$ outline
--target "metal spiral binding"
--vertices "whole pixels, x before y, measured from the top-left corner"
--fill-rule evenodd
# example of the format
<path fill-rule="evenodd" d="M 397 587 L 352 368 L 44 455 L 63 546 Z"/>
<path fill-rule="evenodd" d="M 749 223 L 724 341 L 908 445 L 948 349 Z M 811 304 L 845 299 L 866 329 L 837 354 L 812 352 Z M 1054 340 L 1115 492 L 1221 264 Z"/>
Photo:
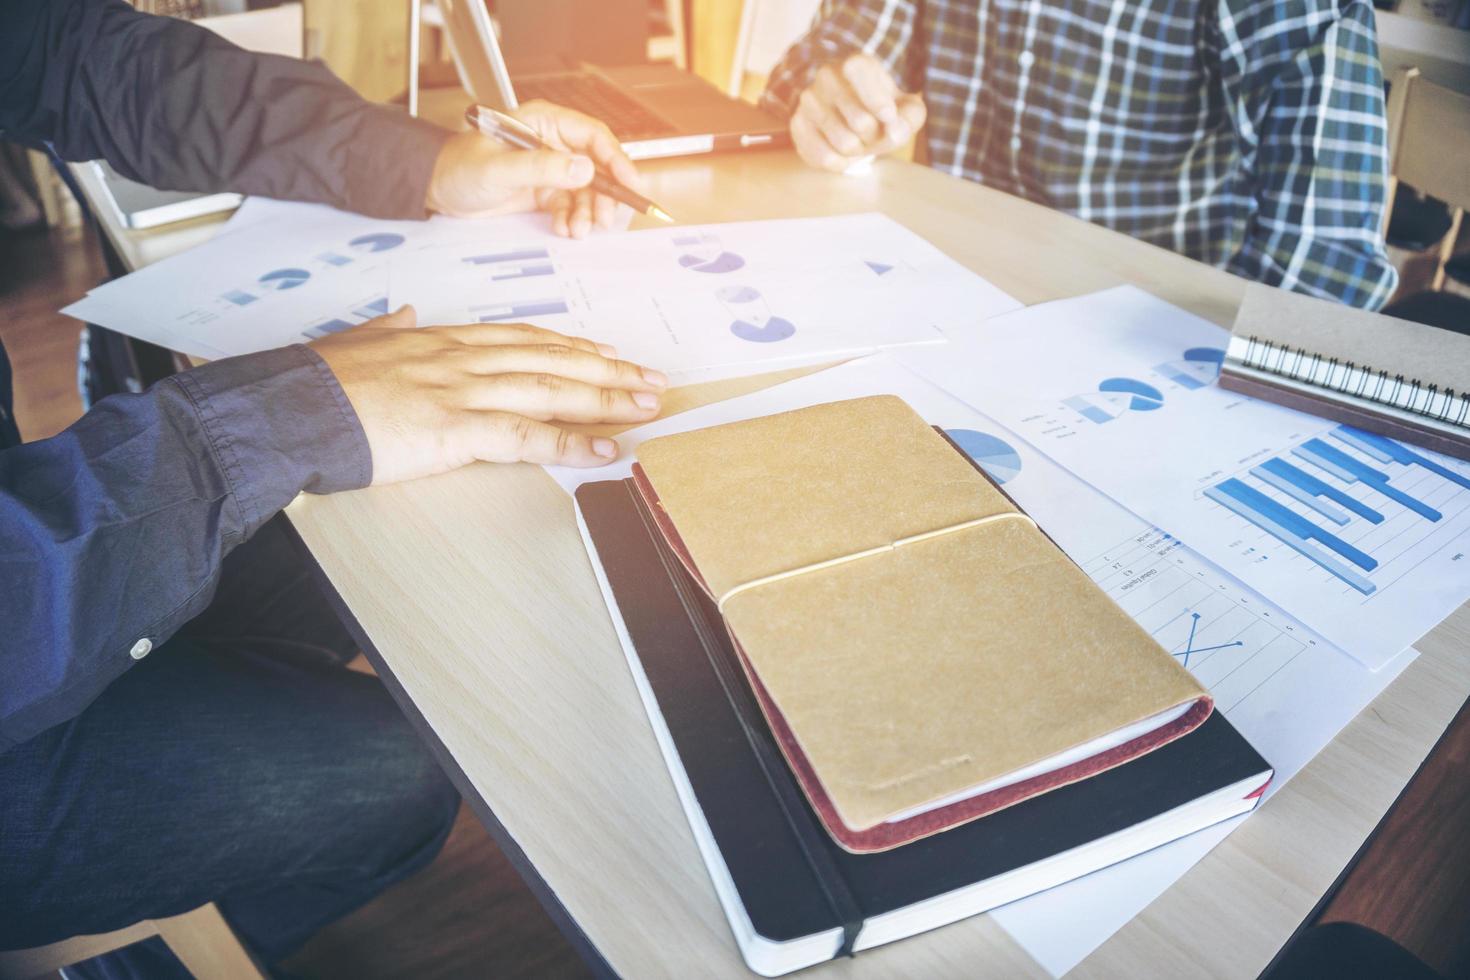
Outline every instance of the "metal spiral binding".
<path fill-rule="evenodd" d="M 1394 374 L 1298 348 L 1250 336 L 1245 341 L 1245 351 L 1237 357 L 1244 366 L 1395 408 L 1438 421 L 1463 426 L 1470 425 L 1470 394 Z M 1238 347 L 1238 337 L 1232 348 Z"/>

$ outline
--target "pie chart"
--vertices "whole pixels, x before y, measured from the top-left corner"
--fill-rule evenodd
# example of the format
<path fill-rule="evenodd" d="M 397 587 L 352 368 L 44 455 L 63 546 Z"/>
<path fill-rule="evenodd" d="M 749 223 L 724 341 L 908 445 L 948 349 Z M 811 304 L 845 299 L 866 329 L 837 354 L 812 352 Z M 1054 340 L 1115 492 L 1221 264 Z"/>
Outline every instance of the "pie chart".
<path fill-rule="evenodd" d="M 742 268 L 745 264 L 745 260 L 736 253 L 721 251 L 712 257 L 690 254 L 683 254 L 678 257 L 679 264 L 685 268 L 702 273 L 728 273 Z"/>
<path fill-rule="evenodd" d="M 736 320 L 730 327 L 732 334 L 739 338 L 750 342 L 767 343 L 784 340 L 794 335 L 796 328 L 791 321 L 778 317 L 772 316 L 763 324 L 757 324 L 744 320 Z"/>
<path fill-rule="evenodd" d="M 298 268 L 287 268 L 271 271 L 261 276 L 258 281 L 264 286 L 280 291 L 292 289 L 304 284 L 310 278 L 310 274 L 307 270 Z"/>
<path fill-rule="evenodd" d="M 951 439 L 998 484 L 1004 484 L 1019 474 L 1022 468 L 1022 462 L 1015 448 L 1003 440 L 987 433 L 963 428 L 945 429 Z"/>
<path fill-rule="evenodd" d="M 1151 411 L 1162 407 L 1164 399 L 1163 394 L 1156 388 L 1144 382 L 1125 377 L 1107 378 L 1099 384 L 1098 390 L 1102 392 L 1115 393 L 1128 396 L 1127 408 L 1136 411 Z"/>
<path fill-rule="evenodd" d="M 379 252 L 389 250 L 399 246 L 405 241 L 404 235 L 393 233 L 381 232 L 362 235 L 350 240 L 349 245 L 357 250 L 365 252 Z"/>
<path fill-rule="evenodd" d="M 1226 354 L 1225 349 L 1213 347 L 1196 347 L 1185 350 L 1184 359 L 1188 361 L 1214 365 L 1217 372 Z"/>

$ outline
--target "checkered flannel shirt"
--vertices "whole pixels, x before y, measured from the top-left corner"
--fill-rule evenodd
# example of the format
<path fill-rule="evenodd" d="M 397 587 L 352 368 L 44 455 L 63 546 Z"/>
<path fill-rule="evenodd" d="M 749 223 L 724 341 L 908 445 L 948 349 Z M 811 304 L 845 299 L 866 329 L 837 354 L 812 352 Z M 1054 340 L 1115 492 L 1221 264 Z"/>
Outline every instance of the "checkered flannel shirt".
<path fill-rule="evenodd" d="M 907 89 L 923 93 L 928 108 L 927 145 L 931 166 L 1036 201 L 1250 278 L 1372 309 L 1384 303 L 1397 283 L 1380 232 L 1386 180 L 1384 93 L 1370 0 L 1059 0 L 823 0 L 816 22 L 773 71 L 764 101 L 789 113 L 820 65 L 863 51 L 883 60 Z"/>

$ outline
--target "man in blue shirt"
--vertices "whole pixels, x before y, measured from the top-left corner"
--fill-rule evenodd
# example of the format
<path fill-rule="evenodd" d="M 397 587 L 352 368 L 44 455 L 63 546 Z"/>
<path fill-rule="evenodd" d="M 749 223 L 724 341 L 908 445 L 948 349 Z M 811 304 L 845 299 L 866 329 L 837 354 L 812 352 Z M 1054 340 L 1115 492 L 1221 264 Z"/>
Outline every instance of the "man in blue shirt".
<path fill-rule="evenodd" d="M 617 454 L 614 442 L 558 428 L 557 421 L 641 422 L 656 416 L 666 379 L 586 340 L 506 323 L 419 329 L 409 308 L 317 343 L 222 360 L 167 378 L 146 392 L 105 398 L 56 438 L 22 445 L 12 412 L 10 367 L 0 348 L 0 910 L 0 949 L 24 948 L 176 914 L 213 900 L 264 961 L 275 963 L 319 928 L 428 862 L 443 844 L 458 798 L 375 679 L 342 669 L 354 645 L 319 601 L 273 516 L 300 492 L 324 493 L 428 475 L 479 460 L 599 465 Z M 394 219 L 545 208 L 558 232 L 579 237 L 627 217 L 588 189 L 595 160 L 634 186 L 639 176 L 604 126 L 555 106 L 531 105 L 521 113 L 558 150 L 512 152 L 472 134 L 453 134 L 364 101 L 318 64 L 248 53 L 189 23 L 139 14 L 120 0 L 0 0 L 0 131 L 7 139 L 48 144 L 66 159 L 106 158 L 119 172 L 167 189 L 232 190 L 318 202 Z"/>

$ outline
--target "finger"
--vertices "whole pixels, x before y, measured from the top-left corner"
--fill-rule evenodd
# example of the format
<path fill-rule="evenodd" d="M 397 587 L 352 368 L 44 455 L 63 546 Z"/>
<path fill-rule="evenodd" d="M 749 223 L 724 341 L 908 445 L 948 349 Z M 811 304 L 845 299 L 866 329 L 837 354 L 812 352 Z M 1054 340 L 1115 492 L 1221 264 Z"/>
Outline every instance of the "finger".
<path fill-rule="evenodd" d="M 586 186 L 594 178 L 593 162 L 587 157 L 550 149 L 505 152 L 497 155 L 486 165 L 487 181 L 497 186 L 508 188 L 554 188 L 573 189 Z"/>
<path fill-rule="evenodd" d="M 410 305 L 405 305 L 390 313 L 368 320 L 363 324 L 361 328 L 384 329 L 409 329 L 417 327 L 417 318 L 415 309 Z"/>
<path fill-rule="evenodd" d="M 668 387 L 668 377 L 661 372 L 627 361 L 612 358 L 578 348 L 556 344 L 506 345 L 476 349 L 467 363 L 471 370 L 484 375 L 525 374 L 546 373 L 602 387 L 657 392 Z"/>
<path fill-rule="evenodd" d="M 927 117 L 926 107 L 921 95 L 904 93 L 898 99 L 899 120 L 887 128 L 886 141 L 893 148 L 904 145 L 923 127 Z"/>
<path fill-rule="evenodd" d="M 829 145 L 842 155 L 849 157 L 860 156 L 864 150 L 862 141 L 827 103 L 825 95 L 814 85 L 803 91 L 798 104 L 798 114 L 809 121 L 826 139 Z"/>
<path fill-rule="evenodd" d="M 799 114 L 791 118 L 790 131 L 792 139 L 803 159 L 812 165 L 828 171 L 841 172 L 850 164 L 851 160 L 836 151 L 813 123 L 804 116 Z"/>
<path fill-rule="evenodd" d="M 871 149 L 873 143 L 883 136 L 883 125 L 861 102 L 848 83 L 836 72 L 829 67 L 820 71 L 814 84 L 823 98 L 863 144 L 864 149 Z"/>
<path fill-rule="evenodd" d="M 599 120 L 568 108 L 540 101 L 536 101 L 522 106 L 517 112 L 518 116 L 536 129 L 539 135 L 554 146 L 575 154 L 587 156 L 621 182 L 637 191 L 643 188 L 643 179 L 634 163 L 627 155 L 608 126 Z"/>
<path fill-rule="evenodd" d="M 493 462 L 527 462 L 544 465 L 561 465 L 587 467 L 604 465 L 616 457 L 618 449 L 615 440 L 572 432 L 521 416 L 500 412 L 469 412 L 464 415 L 462 437 L 466 440 L 468 451 L 476 459 Z"/>
<path fill-rule="evenodd" d="M 841 74 L 865 108 L 886 126 L 894 124 L 899 119 L 896 101 L 900 91 L 888 69 L 879 61 L 870 55 L 855 55 L 842 62 Z"/>
<path fill-rule="evenodd" d="M 549 212 L 553 212 L 559 208 L 563 208 L 569 205 L 571 192 L 562 189 L 546 188 L 538 188 L 534 195 L 537 208 Z"/>
<path fill-rule="evenodd" d="M 508 412 L 543 421 L 555 420 L 580 423 L 625 423 L 647 421 L 657 415 L 661 405 L 660 396 L 655 392 L 603 387 L 549 373 L 501 374 L 477 387 L 470 395 L 472 409 Z"/>
<path fill-rule="evenodd" d="M 575 239 L 585 239 L 590 232 L 592 224 L 592 201 L 595 195 L 589 190 L 583 189 L 575 193 L 568 223 L 571 236 Z"/>
<path fill-rule="evenodd" d="M 618 202 L 612 198 L 600 194 L 593 196 L 592 207 L 592 217 L 594 225 L 601 230 L 612 230 L 616 225 L 619 208 Z"/>
<path fill-rule="evenodd" d="M 468 345 L 491 346 L 528 344 L 533 345 L 560 345 L 598 353 L 604 356 L 616 356 L 616 350 L 610 345 L 601 344 L 586 338 L 562 334 L 556 331 L 523 323 L 483 323 L 438 327 L 453 339 Z"/>

